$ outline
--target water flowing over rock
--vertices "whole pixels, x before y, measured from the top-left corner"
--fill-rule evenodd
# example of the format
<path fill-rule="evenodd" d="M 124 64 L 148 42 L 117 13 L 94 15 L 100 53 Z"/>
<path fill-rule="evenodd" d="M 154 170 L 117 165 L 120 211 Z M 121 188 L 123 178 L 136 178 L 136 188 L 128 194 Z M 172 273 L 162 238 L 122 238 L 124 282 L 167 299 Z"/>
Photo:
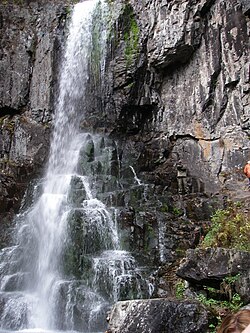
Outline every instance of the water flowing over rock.
<path fill-rule="evenodd" d="M 160 0 L 107 1 L 106 24 L 99 18 L 103 15 L 100 3 L 93 12 L 91 44 L 86 55 L 81 48 L 75 53 L 84 61 L 89 57 L 87 76 L 82 78 L 82 67 L 70 78 L 80 84 L 72 91 L 65 88 L 64 95 L 60 97 L 61 87 L 68 87 L 68 76 L 64 77 L 60 88 L 61 65 L 66 43 L 73 6 L 70 0 L 18 1 L 7 0 L 0 3 L 0 233 L 0 264 L 1 288 L 0 302 L 1 324 L 7 329 L 15 330 L 27 327 L 39 317 L 30 311 L 40 296 L 45 300 L 36 310 L 46 317 L 47 327 L 62 330 L 104 330 L 105 312 L 113 302 L 141 297 L 174 297 L 173 285 L 178 264 L 188 248 L 194 249 L 203 237 L 210 224 L 210 217 L 216 208 L 226 207 L 228 199 L 249 200 L 242 168 L 250 158 L 249 81 L 249 3 L 245 0 L 164 1 Z M 202 267 L 198 254 L 190 250 L 187 261 L 194 255 L 196 259 L 195 267 L 201 267 L 201 276 L 183 277 L 194 283 L 220 282 L 222 277 L 212 279 Z M 210 258 L 214 254 L 216 263 L 223 258 L 221 268 L 230 275 L 229 258 L 235 255 L 224 250 L 206 250 L 203 254 Z M 149 307 L 179 309 L 182 315 L 189 304 L 156 300 Z M 235 287 L 247 303 L 249 275 L 245 270 Z M 68 119 L 54 117 L 54 109 L 61 109 L 73 97 L 77 118 L 68 107 Z M 207 326 L 192 325 L 197 320 L 191 317 L 189 331 L 205 332 Z M 178 166 L 180 162 L 185 166 L 185 179 L 178 179 Z M 50 134 L 55 128 L 51 151 L 49 156 Z M 58 221 L 59 225 L 52 230 L 49 220 Z M 58 315 L 46 314 L 48 304 L 53 304 L 51 312 Z M 53 241 L 54 246 L 47 246 L 44 236 Z M 71 74 L 76 64 L 74 56 L 70 68 Z M 49 171 L 44 174 L 44 168 L 48 159 Z M 64 182 L 58 181 L 57 173 L 63 176 Z M 32 283 L 33 294 L 26 293 Z M 185 327 L 177 327 L 176 332 L 185 331 Z M 69 160 L 73 169 L 65 169 Z M 191 304 L 195 315 L 198 306 Z M 45 273 L 49 275 L 48 280 L 42 280 Z M 151 326 L 147 326 L 145 333 L 151 331 Z M 128 329 L 135 329 L 132 322 Z M 81 99 L 74 98 L 80 93 Z"/>
<path fill-rule="evenodd" d="M 1 41 L 0 70 L 0 160 L 2 190 L 0 196 L 0 212 L 2 220 L 1 227 L 3 234 L 6 233 L 6 242 L 9 238 L 5 228 L 18 210 L 26 187 L 31 178 L 40 173 L 47 158 L 49 143 L 49 124 L 51 120 L 51 112 L 54 98 L 55 80 L 57 73 L 57 61 L 61 51 L 63 32 L 66 16 L 66 6 L 57 2 L 46 2 L 42 5 L 33 1 L 27 5 L 13 1 L 2 1 L 0 5 L 0 37 Z M 6 245 L 2 238 L 1 242 Z"/>
<path fill-rule="evenodd" d="M 55 108 L 54 125 L 46 174 L 34 187 L 32 195 L 33 199 L 16 218 L 15 236 L 11 247 L 4 249 L 1 253 L 0 287 L 1 289 L 0 328 L 14 330 L 26 328 L 40 330 L 58 329 L 63 330 L 100 331 L 105 329 L 105 318 L 108 307 L 115 301 L 130 298 L 151 297 L 153 286 L 144 276 L 143 271 L 131 253 L 122 248 L 116 221 L 116 210 L 113 206 L 107 207 L 98 197 L 111 189 L 103 189 L 106 180 L 112 179 L 114 160 L 118 158 L 112 154 L 114 143 L 103 136 L 80 132 L 79 119 L 87 103 L 86 89 L 89 76 L 89 66 L 91 54 L 93 26 L 93 14 L 96 9 L 97 1 L 87 1 L 74 6 L 60 75 L 58 96 Z M 118 187 L 119 183 L 113 183 L 114 189 Z"/>

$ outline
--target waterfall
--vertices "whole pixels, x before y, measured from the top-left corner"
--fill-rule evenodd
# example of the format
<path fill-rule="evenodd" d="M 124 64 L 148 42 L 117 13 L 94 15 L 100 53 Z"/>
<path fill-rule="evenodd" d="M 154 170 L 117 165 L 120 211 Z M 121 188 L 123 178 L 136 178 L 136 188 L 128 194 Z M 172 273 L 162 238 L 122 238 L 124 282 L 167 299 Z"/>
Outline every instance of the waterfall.
<path fill-rule="evenodd" d="M 122 249 L 116 218 L 116 207 L 107 207 L 101 200 L 105 191 L 108 193 L 117 187 L 117 179 L 112 174 L 112 161 L 117 146 L 109 139 L 99 135 L 80 131 L 79 122 L 86 107 L 86 88 L 89 77 L 89 69 L 92 34 L 92 14 L 98 2 L 93 0 L 74 5 L 60 78 L 58 97 L 55 109 L 53 135 L 51 142 L 50 153 L 46 174 L 37 183 L 33 190 L 31 205 L 17 216 L 12 246 L 4 249 L 0 252 L 0 330 L 23 330 L 35 332 L 68 331 L 93 332 L 104 331 L 106 312 L 115 301 L 122 299 L 149 297 L 151 285 L 143 278 L 134 258 L 130 253 Z M 99 66 L 103 67 L 103 59 Z"/>

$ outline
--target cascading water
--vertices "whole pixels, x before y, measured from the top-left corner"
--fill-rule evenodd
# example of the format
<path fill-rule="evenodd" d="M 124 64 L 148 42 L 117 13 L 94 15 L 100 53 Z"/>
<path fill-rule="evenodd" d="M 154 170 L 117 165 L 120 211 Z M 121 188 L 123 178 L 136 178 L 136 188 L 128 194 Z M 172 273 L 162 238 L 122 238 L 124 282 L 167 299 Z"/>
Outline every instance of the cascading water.
<path fill-rule="evenodd" d="M 91 332 L 105 330 L 105 318 L 107 310 L 112 303 L 120 299 L 127 299 L 137 297 L 148 297 L 150 293 L 150 285 L 142 278 L 132 255 L 121 250 L 115 216 L 115 208 L 108 208 L 100 201 L 106 186 L 108 191 L 117 185 L 117 180 L 112 174 L 112 158 L 115 148 L 112 142 L 101 136 L 81 132 L 78 128 L 80 112 L 84 107 L 90 57 L 92 22 L 92 13 L 97 3 L 95 0 L 82 2 L 74 7 L 59 84 L 59 93 L 55 112 L 54 129 L 46 176 L 34 187 L 32 205 L 17 216 L 13 246 L 3 249 L 0 254 L 0 327 L 4 332 L 24 329 L 39 332 L 51 330 Z"/>

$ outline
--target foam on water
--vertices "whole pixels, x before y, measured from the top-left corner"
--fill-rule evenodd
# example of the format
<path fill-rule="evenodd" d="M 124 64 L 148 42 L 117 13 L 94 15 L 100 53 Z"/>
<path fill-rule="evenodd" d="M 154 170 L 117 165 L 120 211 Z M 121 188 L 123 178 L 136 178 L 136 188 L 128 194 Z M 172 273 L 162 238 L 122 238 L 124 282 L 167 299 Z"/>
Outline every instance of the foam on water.
<path fill-rule="evenodd" d="M 76 331 L 97 333 L 101 330 L 105 330 L 107 310 L 113 302 L 122 299 L 150 296 L 149 284 L 141 277 L 134 258 L 128 251 L 121 251 L 119 236 L 115 215 L 115 208 L 108 208 L 97 196 L 112 178 L 111 165 L 114 147 L 103 137 L 89 133 L 80 133 L 79 122 L 83 115 L 89 71 L 92 33 L 92 14 L 99 0 L 84 1 L 74 7 L 60 76 L 58 97 L 55 109 L 53 134 L 46 174 L 33 191 L 31 204 L 17 216 L 14 245 L 0 251 L 0 332 L 71 333 Z M 140 183 L 134 172 L 136 183 Z M 103 71 L 103 60 L 100 65 Z"/>

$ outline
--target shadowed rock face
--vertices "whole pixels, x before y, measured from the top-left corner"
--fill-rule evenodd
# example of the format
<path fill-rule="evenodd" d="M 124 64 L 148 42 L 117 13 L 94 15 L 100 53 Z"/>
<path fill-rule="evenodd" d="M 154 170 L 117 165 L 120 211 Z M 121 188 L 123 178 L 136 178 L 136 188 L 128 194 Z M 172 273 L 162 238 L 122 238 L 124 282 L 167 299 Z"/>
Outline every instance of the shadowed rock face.
<path fill-rule="evenodd" d="M 108 99 L 105 108 L 106 121 L 110 124 L 110 129 L 114 135 L 122 133 L 134 143 L 134 148 L 138 153 L 139 171 L 143 171 L 142 165 L 151 165 L 150 169 L 159 172 L 163 182 L 167 185 L 165 174 L 167 166 L 172 170 L 176 160 L 180 159 L 187 164 L 191 191 L 214 193 L 224 186 L 229 185 L 232 180 L 242 179 L 242 168 L 249 155 L 249 66 L 248 59 L 249 45 L 247 7 L 247 2 L 237 0 L 226 3 L 220 0 L 206 1 L 172 1 L 164 2 L 156 0 L 143 2 L 131 1 L 130 14 L 133 19 L 128 20 L 126 7 L 120 1 L 116 1 L 113 9 L 116 22 L 111 41 L 110 57 L 107 72 L 107 79 L 109 83 L 106 87 Z M 134 46 L 128 59 L 128 34 L 135 42 L 133 20 L 138 24 L 138 43 L 134 42 Z M 147 153 L 147 163 L 142 162 L 141 151 L 145 151 L 143 158 Z M 161 165 L 152 165 L 161 157 Z"/>
<path fill-rule="evenodd" d="M 109 134 L 116 143 L 114 175 L 128 182 L 128 190 L 119 192 L 112 198 L 120 208 L 118 221 L 131 251 L 137 251 L 139 256 L 146 253 L 147 264 L 150 256 L 154 265 L 173 263 L 185 249 L 196 246 L 202 233 L 202 223 L 208 220 L 214 208 L 225 199 L 221 195 L 209 197 L 223 189 L 226 195 L 237 187 L 243 186 L 242 167 L 250 155 L 249 140 L 250 131 L 249 108 L 250 75 L 249 64 L 249 2 L 245 0 L 164 1 L 160 0 L 128 1 L 110 1 L 109 20 L 110 27 L 104 85 L 91 82 L 88 94 L 94 98 L 81 126 Z M 45 163 L 48 151 L 53 104 L 56 99 L 56 86 L 59 60 L 63 46 L 67 13 L 66 1 L 25 1 L 19 5 L 12 0 L 0 3 L 0 182 L 1 247 L 9 241 L 6 230 L 11 224 L 12 216 L 20 209 L 20 202 L 28 182 L 41 171 Z M 181 198 L 178 194 L 176 165 L 180 159 L 187 167 L 187 192 Z M 143 186 L 135 189 L 130 165 L 134 169 Z M 199 325 L 196 331 L 191 329 L 183 332 L 205 332 Z M 163 268 L 162 276 L 167 275 L 167 268 Z M 250 276 L 244 276 L 246 286 Z M 242 294 L 246 293 L 247 287 L 243 287 Z"/>
<path fill-rule="evenodd" d="M 186 164 L 188 192 L 209 194 L 217 192 L 223 187 L 228 188 L 236 181 L 243 181 L 242 169 L 245 160 L 249 159 L 249 69 L 248 58 L 249 44 L 248 27 L 249 23 L 247 2 L 238 0 L 228 3 L 218 0 L 164 2 L 157 0 L 140 2 L 131 0 L 128 4 L 118 0 L 109 4 L 109 23 L 110 27 L 106 67 L 105 84 L 97 89 L 97 83 L 90 85 L 89 94 L 95 97 L 82 126 L 109 133 L 120 142 L 120 157 L 122 162 L 129 157 L 140 179 L 176 194 L 176 164 L 179 159 Z M 0 147 L 2 175 L 13 177 L 24 168 L 21 182 L 44 164 L 48 148 L 48 132 L 56 89 L 55 82 L 58 75 L 58 64 L 62 46 L 67 9 L 64 2 L 53 2 L 45 1 L 42 5 L 35 0 L 20 5 L 7 1 L 0 5 L 0 30 L 1 44 L 0 67 L 0 112 L 1 118 Z"/>
<path fill-rule="evenodd" d="M 19 208 L 21 199 L 27 184 L 41 169 L 45 163 L 49 145 L 49 130 L 54 99 L 55 81 L 57 74 L 57 69 L 56 65 L 60 52 L 66 15 L 65 2 L 56 1 L 52 3 L 48 1 L 41 3 L 34 1 L 25 2 L 3 1 L 0 5 L 0 38 L 1 42 L 0 57 L 0 159 L 1 181 L 0 202 L 1 230 L 3 231 Z M 2 246 L 5 242 L 3 236 L 0 243 Z"/>
<path fill-rule="evenodd" d="M 213 248 L 209 248 L 205 249 L 187 250 L 187 256 L 180 266 L 177 271 L 177 275 L 193 284 L 197 284 L 201 286 L 211 286 L 220 289 L 224 278 L 229 276 L 230 277 L 239 276 L 231 287 L 231 288 L 238 292 L 244 302 L 248 304 L 250 300 L 249 293 L 250 265 L 250 255 L 248 252 L 233 250 L 235 249 Z"/>
<path fill-rule="evenodd" d="M 173 333 L 182 332 L 203 333 L 207 331 L 208 327 L 208 315 L 205 309 L 200 304 L 193 302 L 180 302 L 171 300 L 157 299 L 151 300 L 141 300 L 118 302 L 113 308 L 110 315 L 109 326 L 109 330 L 106 332 L 113 333 L 130 333 L 134 332 L 147 333 L 160 333 L 158 332 Z"/>

